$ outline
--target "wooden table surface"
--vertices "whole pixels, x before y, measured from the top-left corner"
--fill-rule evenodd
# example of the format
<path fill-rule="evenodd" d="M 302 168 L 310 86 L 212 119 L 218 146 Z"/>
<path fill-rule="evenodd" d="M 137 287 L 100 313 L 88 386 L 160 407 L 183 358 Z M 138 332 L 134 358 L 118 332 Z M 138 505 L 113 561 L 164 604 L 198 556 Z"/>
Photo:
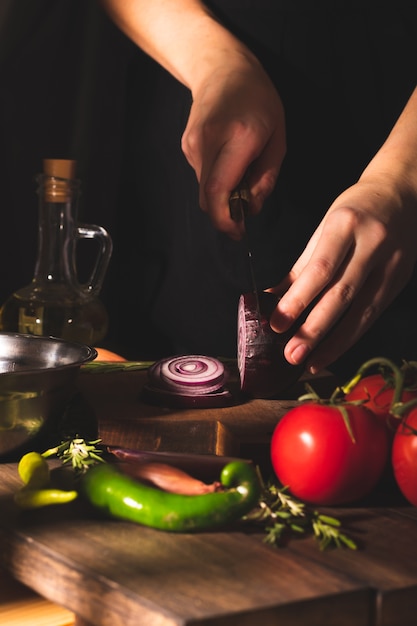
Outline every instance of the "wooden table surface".
<path fill-rule="evenodd" d="M 166 533 L 115 520 L 102 520 L 87 513 L 79 501 L 65 506 L 27 512 L 18 511 L 11 496 L 20 484 L 15 463 L 0 464 L 0 564 L 17 579 L 45 597 L 75 612 L 80 618 L 98 626 L 172 626 L 176 625 L 237 626 L 265 625 L 308 626 L 414 626 L 417 612 L 417 510 L 400 500 L 330 510 L 360 544 L 357 551 L 341 549 L 321 552 L 315 540 L 309 536 L 291 541 L 287 546 L 278 549 L 265 545 L 262 533 L 249 531 L 242 523 L 221 531 L 190 534 Z M 82 400 L 78 409 L 93 412 L 97 418 L 99 434 L 105 443 L 157 450 L 226 454 L 265 450 L 274 425 L 295 400 L 257 400 L 229 408 L 184 411 L 145 406 L 139 399 L 144 373 L 134 372 L 127 374 L 81 375 L 79 383 Z"/>

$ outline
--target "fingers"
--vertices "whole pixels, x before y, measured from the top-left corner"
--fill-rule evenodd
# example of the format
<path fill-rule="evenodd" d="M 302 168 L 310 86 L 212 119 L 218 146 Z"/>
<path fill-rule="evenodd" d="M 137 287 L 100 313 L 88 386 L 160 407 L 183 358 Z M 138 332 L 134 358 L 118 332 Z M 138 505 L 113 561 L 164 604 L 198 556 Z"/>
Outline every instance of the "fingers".
<path fill-rule="evenodd" d="M 306 360 L 306 366 L 312 373 L 316 373 L 330 364 L 357 342 L 399 293 L 411 275 L 404 267 L 400 259 L 401 253 L 393 255 L 388 263 L 378 263 L 362 282 L 353 283 L 346 280 L 347 271 L 324 293 L 307 317 L 304 323 L 287 343 L 284 350 L 285 357 L 291 364 L 298 364 Z"/>
<path fill-rule="evenodd" d="M 285 346 L 284 355 L 291 364 L 299 364 L 305 361 L 313 373 L 328 365 L 356 342 L 394 298 L 406 283 L 410 275 L 412 263 L 401 242 L 391 241 L 386 226 L 367 212 L 356 212 L 351 209 L 340 208 L 327 215 L 290 273 L 282 283 L 272 290 L 278 294 L 289 284 L 271 318 L 271 325 L 278 333 L 288 330 L 300 315 L 315 302 L 305 321 Z"/>
<path fill-rule="evenodd" d="M 356 343 L 366 332 L 401 291 L 403 284 L 395 280 L 388 281 L 383 272 L 378 268 L 364 285 L 348 312 L 329 333 L 313 352 L 306 362 L 306 368 L 313 374 L 318 372 L 327 367 Z"/>
<path fill-rule="evenodd" d="M 209 216 L 213 225 L 216 229 L 225 233 L 234 239 L 239 239 L 243 236 L 244 228 L 243 222 L 235 222 L 230 214 L 229 199 L 231 194 L 245 176 L 249 191 L 249 195 L 251 199 L 251 178 L 248 171 L 250 165 L 257 157 L 263 146 L 259 146 L 259 139 L 253 135 L 250 129 L 243 128 L 240 124 L 235 122 L 227 127 L 230 136 L 224 144 L 219 136 L 218 143 L 221 147 L 211 157 L 206 151 L 206 157 L 202 164 L 200 183 L 200 206 Z"/>
<path fill-rule="evenodd" d="M 318 295 L 322 293 L 325 288 L 329 289 L 326 296 L 327 300 L 322 299 L 322 309 L 326 305 L 329 312 L 333 309 L 332 316 L 336 315 L 335 309 L 340 316 L 341 308 L 346 306 L 363 279 L 362 268 L 366 267 L 369 256 L 369 250 L 368 246 L 357 247 L 353 250 L 354 240 L 353 235 L 354 231 L 352 223 L 353 219 L 350 211 L 342 209 L 337 212 L 331 214 L 315 233 L 301 256 L 293 267 L 288 278 L 292 284 L 281 298 L 271 319 L 271 327 L 278 332 L 285 332 Z M 355 257 L 354 263 L 349 263 L 353 253 Z M 329 288 L 333 282 L 333 289 Z"/>
<path fill-rule="evenodd" d="M 282 132 L 273 132 L 271 136 L 262 136 L 252 127 L 245 127 L 237 122 L 232 122 L 227 129 L 228 137 L 226 141 L 223 127 L 210 132 L 210 141 L 204 142 L 201 135 L 198 140 L 200 145 L 194 145 L 192 163 L 200 183 L 200 207 L 208 213 L 215 228 L 238 240 L 243 236 L 244 225 L 233 220 L 230 215 L 229 200 L 231 193 L 245 177 L 249 189 L 250 209 L 252 215 L 260 211 L 264 201 L 274 188 L 285 151 L 285 142 L 282 138 Z M 184 149 L 190 156 L 190 144 Z M 182 146 L 186 146 L 184 137 Z"/>
<path fill-rule="evenodd" d="M 355 342 L 358 337 L 363 333 L 371 322 L 376 318 L 380 305 L 377 300 L 368 298 L 372 292 L 369 282 L 366 283 L 366 290 L 358 291 L 353 305 L 350 310 L 348 305 L 352 305 L 354 293 L 353 288 L 347 288 L 346 293 L 350 295 L 346 299 L 341 288 L 339 298 L 329 291 L 323 296 L 308 316 L 305 322 L 285 346 L 284 355 L 291 364 L 298 364 L 306 360 L 318 345 L 323 352 L 321 361 L 326 360 L 324 353 L 325 337 L 331 333 L 332 341 L 339 342 L 327 346 L 330 359 L 330 350 L 334 354 L 340 353 Z M 345 333 L 340 336 L 339 331 L 337 339 L 331 330 L 345 313 L 344 322 L 339 322 Z M 310 367 L 322 367 L 318 354 L 316 363 L 310 363 Z"/>
<path fill-rule="evenodd" d="M 247 177 L 250 185 L 251 199 L 250 209 L 252 214 L 259 213 L 266 199 L 272 192 L 276 184 L 282 162 L 284 158 L 286 149 L 285 140 L 280 133 L 275 133 L 263 150 L 262 155 L 253 162 L 249 169 Z"/>
<path fill-rule="evenodd" d="M 278 176 L 281 160 L 275 145 L 275 138 L 273 136 L 266 146 L 262 146 L 260 156 L 259 153 L 260 149 L 257 138 L 251 138 L 247 141 L 234 141 L 224 146 L 211 165 L 210 172 L 202 171 L 200 190 L 200 205 L 209 215 L 214 227 L 234 238 L 240 238 L 243 234 L 243 224 L 233 221 L 230 214 L 229 205 L 230 194 L 240 183 L 244 177 L 249 188 L 250 212 L 254 214 L 260 211 L 266 197 L 272 192 Z"/>
<path fill-rule="evenodd" d="M 245 176 L 250 192 L 250 211 L 255 214 L 260 210 L 265 199 L 274 188 L 286 149 L 284 112 L 280 98 L 270 80 L 257 62 L 247 59 L 242 68 L 242 58 L 239 54 L 238 68 L 235 72 L 232 67 L 222 67 L 200 91 L 193 94 L 194 99 L 189 118 L 182 140 L 182 149 L 188 161 L 195 171 L 200 185 L 200 206 L 209 216 L 215 228 L 236 239 L 242 238 L 244 225 L 233 220 L 230 215 L 229 196 Z"/>

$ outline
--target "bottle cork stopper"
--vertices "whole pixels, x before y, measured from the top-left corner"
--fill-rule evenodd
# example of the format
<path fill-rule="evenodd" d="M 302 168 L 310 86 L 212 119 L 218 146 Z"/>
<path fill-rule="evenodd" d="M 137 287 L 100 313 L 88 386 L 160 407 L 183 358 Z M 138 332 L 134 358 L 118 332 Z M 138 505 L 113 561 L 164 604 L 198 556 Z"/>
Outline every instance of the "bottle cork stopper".
<path fill-rule="evenodd" d="M 75 175 L 76 161 L 63 159 L 43 159 L 44 177 L 44 198 L 46 202 L 60 203 L 64 203 L 71 200 L 73 181 L 75 181 Z"/>
<path fill-rule="evenodd" d="M 76 160 L 60 159 L 43 159 L 43 165 L 44 175 L 67 179 L 71 180 L 75 178 Z"/>

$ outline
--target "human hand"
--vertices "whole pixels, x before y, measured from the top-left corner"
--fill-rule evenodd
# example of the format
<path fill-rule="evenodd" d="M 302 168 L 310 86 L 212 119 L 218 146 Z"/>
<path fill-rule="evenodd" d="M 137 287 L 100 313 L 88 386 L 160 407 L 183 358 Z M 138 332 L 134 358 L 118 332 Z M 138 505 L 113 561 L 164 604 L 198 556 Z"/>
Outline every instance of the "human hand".
<path fill-rule="evenodd" d="M 271 318 L 271 327 L 278 332 L 286 331 L 311 303 L 314 299 L 319 298 L 302 325 L 286 345 L 284 355 L 291 364 L 298 364 L 305 361 L 307 369 L 315 373 L 332 363 L 362 336 L 408 282 L 417 258 L 417 196 L 405 185 L 401 186 L 385 174 L 378 176 L 362 176 L 359 182 L 341 194 L 331 206 L 301 255 L 286 278 L 270 291 L 282 296 Z"/>
<path fill-rule="evenodd" d="M 200 185 L 200 207 L 209 214 L 214 226 L 234 239 L 240 239 L 243 234 L 244 225 L 231 219 L 229 207 L 229 196 L 245 175 L 250 192 L 250 211 L 255 214 L 261 209 L 264 199 L 273 191 L 286 149 L 284 112 L 281 100 L 271 81 L 259 63 L 250 53 L 240 50 L 236 52 L 228 51 L 227 58 L 216 56 L 216 61 L 210 65 L 210 72 L 192 92 L 193 102 L 188 122 L 182 140 L 182 148 L 189 162 L 195 171 Z"/>
<path fill-rule="evenodd" d="M 229 209 L 229 196 L 245 175 L 251 196 L 251 213 L 259 212 L 265 198 L 271 193 L 276 181 L 286 149 L 284 113 L 281 100 L 272 82 L 258 60 L 246 46 L 218 21 L 202 0 L 177 0 L 171 3 L 164 0 L 137 0 L 131 3 L 124 0 L 101 0 L 115 23 L 141 48 L 191 91 L 193 101 L 187 125 L 182 138 L 182 150 L 196 173 L 200 186 L 200 207 L 209 214 L 215 227 L 237 240 L 243 236 L 244 224 L 232 220 Z"/>

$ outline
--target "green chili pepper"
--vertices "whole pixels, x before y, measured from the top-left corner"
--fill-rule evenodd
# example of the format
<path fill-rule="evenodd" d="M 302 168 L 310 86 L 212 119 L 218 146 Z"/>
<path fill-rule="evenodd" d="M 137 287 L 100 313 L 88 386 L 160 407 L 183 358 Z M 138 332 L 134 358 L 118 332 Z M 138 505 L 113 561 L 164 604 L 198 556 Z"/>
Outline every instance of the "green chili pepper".
<path fill-rule="evenodd" d="M 14 499 L 18 506 L 23 509 L 34 509 L 56 504 L 65 504 L 74 500 L 78 495 L 78 491 L 68 491 L 56 489 L 34 489 L 22 488 L 15 494 Z"/>
<path fill-rule="evenodd" d="M 192 496 L 168 493 L 141 483 L 124 474 L 111 464 L 98 465 L 90 469 L 81 479 L 81 492 L 91 504 L 113 517 L 124 519 L 162 530 L 182 532 L 218 527 L 239 519 L 255 507 L 260 497 L 260 481 L 253 466 L 243 461 L 233 461 L 225 466 L 221 473 L 221 481 L 224 491 Z"/>

